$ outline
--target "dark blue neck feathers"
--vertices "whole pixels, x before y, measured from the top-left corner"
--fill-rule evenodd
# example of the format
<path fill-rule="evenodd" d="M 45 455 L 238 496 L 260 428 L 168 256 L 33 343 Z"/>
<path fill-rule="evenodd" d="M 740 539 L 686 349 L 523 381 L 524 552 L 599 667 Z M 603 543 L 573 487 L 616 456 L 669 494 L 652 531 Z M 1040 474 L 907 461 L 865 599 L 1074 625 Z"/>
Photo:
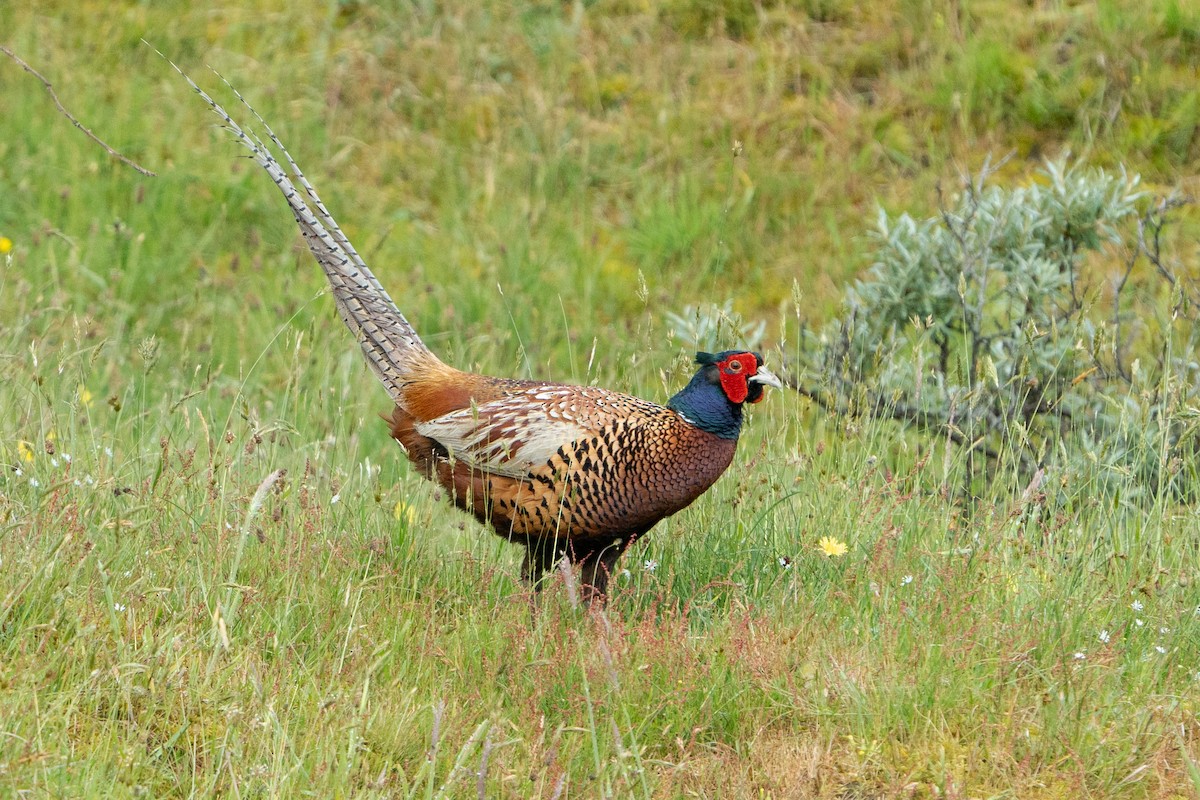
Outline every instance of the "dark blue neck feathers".
<path fill-rule="evenodd" d="M 681 415 L 689 422 L 700 429 L 725 439 L 738 439 L 743 420 L 742 405 L 731 403 L 720 386 L 718 367 L 710 365 L 702 367 L 685 387 L 668 401 L 667 406 Z"/>

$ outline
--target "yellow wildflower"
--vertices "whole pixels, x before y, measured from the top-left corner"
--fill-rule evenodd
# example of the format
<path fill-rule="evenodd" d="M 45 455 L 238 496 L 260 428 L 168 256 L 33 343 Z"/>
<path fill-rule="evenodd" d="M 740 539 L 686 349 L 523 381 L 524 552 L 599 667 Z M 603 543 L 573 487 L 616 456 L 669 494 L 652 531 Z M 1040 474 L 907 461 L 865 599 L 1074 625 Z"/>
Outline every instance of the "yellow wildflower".
<path fill-rule="evenodd" d="M 78 395 L 81 402 L 85 407 L 90 407 L 93 400 L 93 394 L 86 386 L 80 385 L 78 389 Z"/>
<path fill-rule="evenodd" d="M 18 442 L 17 447 L 19 458 L 26 462 L 32 462 L 34 459 L 34 452 L 31 444 L 23 440 Z"/>
<path fill-rule="evenodd" d="M 819 548 L 826 556 L 831 558 L 845 555 L 848 549 L 845 543 L 833 537 L 826 536 L 821 538 L 818 543 Z"/>
<path fill-rule="evenodd" d="M 415 521 L 416 514 L 411 505 L 402 500 L 396 503 L 393 510 L 394 519 L 403 521 L 408 525 L 412 525 Z"/>
<path fill-rule="evenodd" d="M 0 255 L 9 253 L 13 248 L 13 244 L 12 240 L 4 236 L 0 236 Z"/>

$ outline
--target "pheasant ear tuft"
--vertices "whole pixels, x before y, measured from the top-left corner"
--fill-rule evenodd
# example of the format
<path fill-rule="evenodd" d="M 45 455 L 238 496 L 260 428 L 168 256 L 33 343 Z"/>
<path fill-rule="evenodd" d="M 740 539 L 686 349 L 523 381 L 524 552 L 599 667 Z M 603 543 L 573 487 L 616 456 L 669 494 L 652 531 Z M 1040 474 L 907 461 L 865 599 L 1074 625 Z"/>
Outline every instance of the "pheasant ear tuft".
<path fill-rule="evenodd" d="M 696 364 L 704 366 L 710 365 L 718 363 L 718 357 L 712 353 L 704 352 L 697 352 L 695 358 Z"/>

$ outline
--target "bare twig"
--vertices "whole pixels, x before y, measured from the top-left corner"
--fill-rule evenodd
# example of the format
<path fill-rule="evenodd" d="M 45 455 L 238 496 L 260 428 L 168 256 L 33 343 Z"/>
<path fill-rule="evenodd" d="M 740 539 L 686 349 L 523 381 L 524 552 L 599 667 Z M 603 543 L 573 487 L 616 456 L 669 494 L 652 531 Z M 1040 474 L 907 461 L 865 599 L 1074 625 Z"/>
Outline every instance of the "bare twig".
<path fill-rule="evenodd" d="M 1123 320 L 1121 312 L 1121 299 L 1133 270 L 1142 253 L 1144 217 L 1138 220 L 1138 245 L 1131 250 L 1126 260 L 1124 272 L 1114 287 L 1112 316 L 1113 334 L 1114 368 L 1118 376 L 1127 384 L 1132 383 L 1132 378 L 1123 361 L 1122 332 Z"/>
<path fill-rule="evenodd" d="M 892 401 L 886 401 L 876 396 L 871 396 L 865 405 L 872 410 L 865 412 L 857 409 L 846 403 L 841 403 L 831 399 L 822 392 L 802 384 L 789 374 L 780 378 L 785 385 L 815 403 L 827 413 L 857 417 L 887 418 L 914 426 L 921 431 L 944 433 L 957 445 L 972 448 L 992 461 L 999 460 L 1001 453 L 977 440 L 973 441 L 944 418 L 934 413 Z"/>
<path fill-rule="evenodd" d="M 1186 205 L 1191 202 L 1190 198 L 1168 197 L 1163 199 L 1144 214 L 1138 223 L 1138 248 L 1156 270 L 1172 287 L 1176 287 L 1177 277 L 1163 261 L 1161 240 L 1162 232 L 1169 222 L 1169 214 L 1175 209 Z M 1148 230 L 1151 236 L 1146 236 Z M 1184 295 L 1189 294 L 1184 290 Z"/>
<path fill-rule="evenodd" d="M 144 175 L 150 177 L 156 177 L 156 173 L 141 166 L 112 148 L 86 127 L 65 108 L 54 91 L 50 81 L 6 46 L 0 44 L 0 51 L 11 59 L 41 82 L 57 108 L 76 127 L 91 139 L 102 147 L 112 156 Z"/>

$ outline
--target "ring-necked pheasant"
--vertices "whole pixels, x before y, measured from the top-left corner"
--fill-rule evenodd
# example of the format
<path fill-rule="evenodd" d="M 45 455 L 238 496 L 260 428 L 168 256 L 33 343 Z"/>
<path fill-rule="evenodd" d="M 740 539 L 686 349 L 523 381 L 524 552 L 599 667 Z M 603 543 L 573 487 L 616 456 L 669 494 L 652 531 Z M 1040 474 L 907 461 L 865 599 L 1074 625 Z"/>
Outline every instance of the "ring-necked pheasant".
<path fill-rule="evenodd" d="M 566 384 L 497 378 L 464 372 L 446 365 L 429 350 L 345 236 L 286 149 L 260 115 L 246 104 L 288 161 L 290 178 L 261 139 L 247 135 L 221 106 L 180 72 L 268 173 L 285 196 L 307 244 L 327 276 L 339 315 L 360 343 L 367 360 L 396 405 L 390 417 L 391 433 L 421 472 L 447 489 L 456 504 L 504 537 L 526 547 L 522 577 L 534 583 L 562 556 L 581 566 L 585 598 L 603 598 L 614 564 L 626 547 L 664 518 L 686 507 L 710 487 L 731 463 L 743 421 L 743 404 L 761 401 L 764 385 L 782 386 L 755 352 L 697 353 L 699 368 L 687 386 L 662 406 L 614 391 Z"/>

